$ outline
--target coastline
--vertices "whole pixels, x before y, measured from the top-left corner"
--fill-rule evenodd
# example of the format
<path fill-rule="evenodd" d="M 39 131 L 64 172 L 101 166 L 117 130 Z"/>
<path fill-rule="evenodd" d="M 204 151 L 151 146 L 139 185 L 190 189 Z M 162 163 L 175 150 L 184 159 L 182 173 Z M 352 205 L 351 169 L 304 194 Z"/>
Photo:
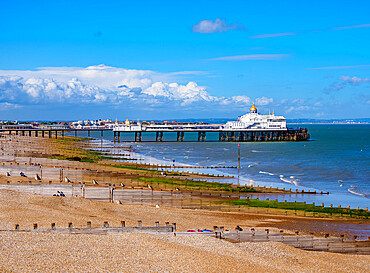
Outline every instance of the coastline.
<path fill-rule="evenodd" d="M 314 191 L 319 191 L 330 192 L 330 196 L 308 196 L 307 200 L 303 200 L 300 196 L 289 195 L 277 197 L 279 201 L 305 201 L 311 203 L 324 203 L 326 207 L 331 205 L 336 206 L 348 207 L 349 206 L 354 207 L 358 206 L 363 209 L 369 207 L 370 201 L 366 194 L 361 192 L 358 187 L 349 186 L 350 181 L 341 182 L 348 185 L 348 191 L 331 191 L 335 184 L 328 188 L 322 183 L 318 188 L 312 181 L 309 185 L 304 184 L 302 185 L 298 179 L 300 174 L 292 176 L 273 171 L 266 171 L 267 168 L 259 171 L 259 176 L 239 175 L 236 169 L 221 168 L 217 169 L 210 168 L 210 166 L 215 166 L 216 163 L 210 165 L 193 162 L 188 163 L 182 162 L 181 158 L 176 160 L 176 165 L 189 165 L 189 170 L 170 168 L 175 171 L 184 172 L 188 171 L 196 173 L 216 174 L 230 176 L 231 178 L 223 180 L 224 182 L 249 186 L 272 187 L 284 188 L 289 189 L 290 187 L 294 193 L 295 190 Z M 152 143 L 135 143 L 131 142 L 113 143 L 108 137 L 105 141 L 114 147 L 127 144 L 133 145 L 136 156 L 141 158 L 143 163 L 153 164 L 159 164 L 167 166 L 172 166 L 173 162 L 170 158 L 166 159 L 162 159 L 158 156 L 148 155 L 148 152 L 142 151 L 143 145 L 152 145 Z M 246 167 L 250 170 L 260 163 L 252 163 Z M 97 138 L 95 146 L 99 146 L 100 141 Z M 233 143 L 228 143 L 227 146 L 232 147 Z M 197 169 L 190 168 L 197 165 Z M 212 179 L 204 179 L 207 181 L 212 181 Z M 176 143 L 170 143 L 170 145 L 176 145 Z M 153 145 L 162 145 L 160 144 L 153 143 Z M 237 164 L 234 160 L 232 165 Z M 270 198 L 268 195 L 266 198 Z"/>
<path fill-rule="evenodd" d="M 5 247 L 0 250 L 0 270 L 7 272 L 17 271 L 28 272 L 37 270 L 44 271 L 60 271 L 59 263 L 66 264 L 71 272 L 108 270 L 113 272 L 128 271 L 174 271 L 213 272 L 217 271 L 234 272 L 253 270 L 269 272 L 298 270 L 310 272 L 314 267 L 316 272 L 346 272 L 350 271 L 365 272 L 369 270 L 370 255 L 361 255 L 303 251 L 281 243 L 274 242 L 252 243 L 232 243 L 207 236 L 183 236 L 137 233 L 110 235 L 72 234 L 54 234 L 12 231 L 17 223 L 21 228 L 31 229 L 36 222 L 40 229 L 49 227 L 52 222 L 58 227 L 67 227 L 71 221 L 74 227 L 84 227 L 89 220 L 93 227 L 101 227 L 106 220 L 111 226 L 120 226 L 120 221 L 125 220 L 128 226 L 135 226 L 139 219 L 145 226 L 153 225 L 155 221 L 176 223 L 178 231 L 210 229 L 214 226 L 223 226 L 228 230 L 234 230 L 236 225 L 246 230 L 254 229 L 261 232 L 268 229 L 272 232 L 279 232 L 283 229 L 285 234 L 293 234 L 298 230 L 302 235 L 313 233 L 318 237 L 343 235 L 347 238 L 362 234 L 361 240 L 366 239 L 366 233 L 362 233 L 369 224 L 369 219 L 327 218 L 307 217 L 261 208 L 250 208 L 246 211 L 236 207 L 231 207 L 226 211 L 217 211 L 205 209 L 211 197 L 203 196 L 192 197 L 194 201 L 198 200 L 204 204 L 195 209 L 143 203 L 132 204 L 132 199 L 125 197 L 124 202 L 112 203 L 79 197 L 81 184 L 77 184 L 77 180 L 91 181 L 92 177 L 85 174 L 93 172 L 100 185 L 86 184 L 86 191 L 100 189 L 106 192 L 109 188 L 105 183 L 111 183 L 108 177 L 123 172 L 126 179 L 155 173 L 139 168 L 114 168 L 108 164 L 108 159 L 102 160 L 106 164 L 56 159 L 64 155 L 89 159 L 94 160 L 100 156 L 109 158 L 108 155 L 97 155 L 92 151 L 80 151 L 82 142 L 77 139 L 70 141 L 57 141 L 46 139 L 20 137 L 7 144 L 12 146 L 3 145 L 3 153 L 10 153 L 7 157 L 1 156 L 3 167 L 10 167 L 14 170 L 10 176 L 0 175 L 0 203 L 2 212 L 0 216 L 0 243 Z M 34 179 L 31 170 L 40 170 L 39 162 L 42 163 L 43 175 L 51 177 L 51 184 L 46 180 L 44 185 Z M 59 172 L 62 168 L 76 182 L 74 194 L 72 184 L 68 182 L 59 183 Z M 143 185 L 138 184 L 134 189 L 121 189 L 122 193 L 140 192 Z M 59 188 L 68 193 L 67 197 L 51 196 Z M 169 198 L 171 190 L 152 191 L 155 196 L 163 194 Z M 33 188 L 38 190 L 27 193 L 21 189 L 14 191 L 11 187 Z M 31 174 L 27 177 L 17 176 L 18 170 L 26 170 Z M 66 190 L 71 188 L 73 197 Z M 139 201 L 144 195 L 138 194 Z M 41 186 L 46 186 L 40 193 Z M 150 194 L 150 189 L 144 190 Z M 74 146 L 75 141 L 80 145 Z"/>

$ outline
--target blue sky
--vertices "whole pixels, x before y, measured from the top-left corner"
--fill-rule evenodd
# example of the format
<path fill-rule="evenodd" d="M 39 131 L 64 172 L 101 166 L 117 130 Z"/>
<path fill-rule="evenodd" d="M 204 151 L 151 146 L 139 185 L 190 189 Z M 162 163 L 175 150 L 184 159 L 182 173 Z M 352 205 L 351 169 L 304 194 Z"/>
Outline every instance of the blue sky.
<path fill-rule="evenodd" d="M 260 113 L 274 112 L 290 118 L 368 118 L 370 111 L 370 30 L 370 1 L 185 1 L 179 3 L 169 1 L 2 1 L 0 23 L 2 27 L 0 38 L 0 119 L 83 119 L 87 118 L 138 119 L 210 118 L 217 117 L 233 118 L 248 111 L 252 102 L 256 103 Z"/>

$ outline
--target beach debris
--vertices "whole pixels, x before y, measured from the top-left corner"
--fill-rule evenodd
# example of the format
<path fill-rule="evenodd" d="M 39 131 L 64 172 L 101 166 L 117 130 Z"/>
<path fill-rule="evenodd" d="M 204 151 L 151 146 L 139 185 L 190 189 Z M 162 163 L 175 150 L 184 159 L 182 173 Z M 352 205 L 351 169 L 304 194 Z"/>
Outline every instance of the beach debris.
<path fill-rule="evenodd" d="M 6 176 L 11 176 L 9 172 L 6 172 Z"/>
<path fill-rule="evenodd" d="M 119 200 L 116 200 L 115 203 L 117 204 L 121 204 L 123 203 Z"/>
<path fill-rule="evenodd" d="M 157 208 L 161 208 L 160 207 L 157 203 L 155 207 Z"/>
<path fill-rule="evenodd" d="M 69 178 L 67 177 L 65 177 L 64 180 L 66 183 L 70 183 L 71 182 Z"/>
<path fill-rule="evenodd" d="M 92 181 L 94 185 L 98 185 L 98 182 L 97 181 L 93 179 L 93 181 Z"/>
<path fill-rule="evenodd" d="M 37 174 L 36 173 L 35 178 L 36 181 L 41 180 L 40 176 Z"/>

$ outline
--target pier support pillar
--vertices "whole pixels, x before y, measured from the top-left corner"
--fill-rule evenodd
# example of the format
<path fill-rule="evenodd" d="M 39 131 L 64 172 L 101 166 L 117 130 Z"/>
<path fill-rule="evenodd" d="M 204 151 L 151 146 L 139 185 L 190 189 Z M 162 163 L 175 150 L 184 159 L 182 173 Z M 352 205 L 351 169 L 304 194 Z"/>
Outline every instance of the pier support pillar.
<path fill-rule="evenodd" d="M 29 131 L 29 137 L 33 136 L 32 135 L 31 131 Z"/>
<path fill-rule="evenodd" d="M 55 134 L 56 140 L 58 138 L 57 131 L 56 129 Z"/>
<path fill-rule="evenodd" d="M 18 130 L 16 130 L 16 135 L 18 135 Z"/>
<path fill-rule="evenodd" d="M 235 136 L 234 132 L 227 132 L 226 135 L 227 133 L 226 140 L 227 141 L 235 141 Z"/>
<path fill-rule="evenodd" d="M 75 137 L 77 137 L 77 130 L 75 130 Z"/>
<path fill-rule="evenodd" d="M 177 132 L 177 141 L 180 142 L 184 142 L 184 132 Z"/>
<path fill-rule="evenodd" d="M 101 130 L 101 141 L 103 141 L 103 130 Z"/>
<path fill-rule="evenodd" d="M 43 138 L 44 138 L 44 132 L 45 134 L 44 129 L 41 133 Z"/>
<path fill-rule="evenodd" d="M 117 132 L 113 131 L 114 139 L 114 143 L 116 143 L 116 133 Z"/>
<path fill-rule="evenodd" d="M 22 136 L 25 136 L 25 131 L 22 131 Z"/>
<path fill-rule="evenodd" d="M 156 132 L 156 141 L 159 142 L 163 142 L 163 132 Z"/>
<path fill-rule="evenodd" d="M 135 132 L 135 142 L 141 142 L 142 140 L 142 132 Z"/>
<path fill-rule="evenodd" d="M 227 133 L 223 132 L 219 132 L 219 141 L 223 142 L 226 141 Z"/>
<path fill-rule="evenodd" d="M 118 132 L 118 143 L 120 143 L 120 136 L 121 132 Z"/>
<path fill-rule="evenodd" d="M 206 132 L 198 132 L 198 142 L 205 142 L 206 140 Z"/>
<path fill-rule="evenodd" d="M 38 137 L 38 131 L 36 129 L 35 133 L 35 137 Z"/>
<path fill-rule="evenodd" d="M 51 138 L 51 131 L 48 131 L 49 138 Z"/>
<path fill-rule="evenodd" d="M 90 138 L 90 130 L 88 130 L 88 138 Z"/>

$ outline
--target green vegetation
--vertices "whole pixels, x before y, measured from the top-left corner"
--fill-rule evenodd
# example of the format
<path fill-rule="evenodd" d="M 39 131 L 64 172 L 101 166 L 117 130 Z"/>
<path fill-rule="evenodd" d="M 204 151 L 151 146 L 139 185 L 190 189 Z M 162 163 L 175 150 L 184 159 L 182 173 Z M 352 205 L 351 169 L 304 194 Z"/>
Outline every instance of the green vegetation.
<path fill-rule="evenodd" d="M 93 160 L 95 159 L 84 157 L 80 158 L 82 157 L 73 156 L 75 157 L 62 157 L 54 156 L 50 156 L 46 158 L 51 159 L 66 160 L 73 161 L 86 162 L 91 163 L 95 163 L 97 162 Z"/>
<path fill-rule="evenodd" d="M 323 214 L 331 217 L 335 216 L 355 218 L 368 219 L 370 215 L 368 211 L 362 209 L 356 210 L 358 209 L 339 208 L 329 207 L 316 206 L 315 204 L 307 204 L 304 202 L 281 202 L 270 200 L 248 199 L 240 199 L 236 200 L 222 201 L 219 203 L 226 203 L 235 206 L 243 207 L 241 206 L 254 207 L 273 208 L 277 209 L 286 210 L 303 211 L 305 215 L 308 213 L 312 213 L 312 216 L 318 216 Z"/>
<path fill-rule="evenodd" d="M 143 168 L 132 166 L 115 165 L 114 165 L 109 165 L 116 168 L 128 169 L 135 170 L 144 170 L 150 172 L 157 172 L 154 170 L 149 170 L 145 168 Z"/>
<path fill-rule="evenodd" d="M 142 177 L 136 180 L 142 182 L 159 186 L 162 185 L 172 188 L 178 188 L 188 190 L 204 190 L 213 191 L 236 192 L 258 192 L 254 188 L 246 187 L 236 187 L 230 184 L 227 184 L 215 182 L 207 182 L 188 180 L 181 180 L 173 178 L 168 178 L 156 177 L 152 178 Z"/>

